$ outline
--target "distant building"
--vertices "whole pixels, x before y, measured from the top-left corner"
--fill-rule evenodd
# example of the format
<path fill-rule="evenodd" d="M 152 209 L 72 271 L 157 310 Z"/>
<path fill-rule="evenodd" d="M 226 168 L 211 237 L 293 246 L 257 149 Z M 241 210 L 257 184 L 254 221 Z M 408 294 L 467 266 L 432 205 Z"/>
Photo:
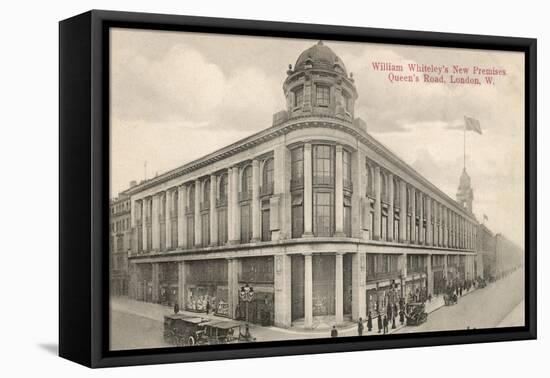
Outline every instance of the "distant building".
<path fill-rule="evenodd" d="M 131 211 L 130 210 L 130 196 L 123 194 L 111 201 L 110 210 L 110 268 L 111 294 L 117 296 L 128 295 L 128 285 L 129 281 L 128 264 L 128 254 L 132 247 Z M 136 185 L 133 181 L 129 187 L 131 188 Z"/>
<path fill-rule="evenodd" d="M 370 135 L 365 122 L 355 116 L 354 106 L 358 96 L 352 74 L 347 72 L 344 62 L 328 47 L 320 42 L 300 54 L 293 68 L 289 68 L 283 87 L 287 108 L 275 114 L 271 127 L 189 163 L 159 175 L 123 192 L 130 198 L 131 226 L 133 241 L 129 261 L 130 283 L 129 295 L 138 300 L 169 304 L 176 302 L 187 311 L 204 311 L 207 301 L 217 314 L 233 318 L 244 318 L 244 304 L 240 302 L 239 291 L 246 284 L 253 286 L 257 298 L 248 307 L 250 321 L 284 327 L 294 325 L 311 327 L 316 317 L 326 317 L 336 323 L 382 313 L 400 297 L 410 300 L 442 292 L 446 284 L 474 278 L 478 223 L 471 211 L 471 197 L 466 196 L 462 204 L 452 199 Z"/>

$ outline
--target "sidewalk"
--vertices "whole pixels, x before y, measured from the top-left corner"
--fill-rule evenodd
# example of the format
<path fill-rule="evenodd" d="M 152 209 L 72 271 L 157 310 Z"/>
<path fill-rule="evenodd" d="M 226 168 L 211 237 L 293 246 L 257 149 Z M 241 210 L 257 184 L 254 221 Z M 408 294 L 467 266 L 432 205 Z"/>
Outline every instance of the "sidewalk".
<path fill-rule="evenodd" d="M 317 324 L 314 329 L 305 329 L 299 326 L 293 326 L 289 328 L 282 328 L 271 326 L 266 327 L 254 324 L 250 324 L 250 331 L 258 341 L 267 341 L 297 339 L 320 338 L 330 337 L 330 329 L 331 327 L 329 323 Z M 164 316 L 173 313 L 173 308 L 158 304 L 150 303 L 134 300 L 124 297 L 116 297 L 111 300 L 111 310 L 149 319 L 160 322 L 164 322 Z M 350 320 L 345 323 L 347 324 L 337 327 L 339 336 L 357 336 L 357 323 Z M 443 296 L 436 296 L 431 301 L 426 303 L 426 312 L 430 313 L 444 306 Z M 215 320 L 227 320 L 227 318 L 210 314 L 198 313 L 187 311 L 179 311 L 181 313 L 192 316 L 198 316 L 206 319 Z M 382 335 L 382 332 L 378 333 L 377 319 L 373 319 L 373 329 L 368 333 L 365 319 L 363 336 Z M 392 330 L 390 321 L 388 335 L 396 332 L 406 326 L 399 323 L 396 317 L 396 328 Z M 473 289 L 463 294 L 463 296 L 473 291 Z"/>

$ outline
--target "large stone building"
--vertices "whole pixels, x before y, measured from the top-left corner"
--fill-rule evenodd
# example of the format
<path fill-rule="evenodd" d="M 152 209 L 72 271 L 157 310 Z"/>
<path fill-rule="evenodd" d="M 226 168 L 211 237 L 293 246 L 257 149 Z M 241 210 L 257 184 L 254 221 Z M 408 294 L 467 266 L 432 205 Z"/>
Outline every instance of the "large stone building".
<path fill-rule="evenodd" d="M 239 294 L 240 288 L 248 283 L 256 293 L 255 301 L 248 307 L 250 321 L 284 327 L 293 325 L 311 327 L 319 316 L 336 324 L 385 311 L 387 304 L 399 299 L 438 293 L 452 280 L 473 279 L 477 222 L 471 211 L 471 196 L 462 196 L 460 203 L 449 197 L 367 133 L 366 123 L 355 116 L 354 105 L 358 96 L 352 75 L 341 60 L 330 48 L 320 42 L 300 54 L 293 68 L 289 68 L 283 88 L 287 109 L 274 114 L 272 126 L 251 136 L 133 187 L 125 192 L 131 199 L 131 224 L 134 240 L 130 258 L 130 295 L 139 300 L 170 304 L 176 302 L 188 311 L 204 311 L 207 300 L 216 313 L 230 317 L 245 317 Z"/>

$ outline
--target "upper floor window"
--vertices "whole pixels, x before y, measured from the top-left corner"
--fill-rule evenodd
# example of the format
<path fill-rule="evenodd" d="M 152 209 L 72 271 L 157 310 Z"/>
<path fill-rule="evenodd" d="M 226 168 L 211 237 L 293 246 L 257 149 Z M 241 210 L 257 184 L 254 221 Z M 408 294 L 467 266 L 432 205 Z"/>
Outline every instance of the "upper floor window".
<path fill-rule="evenodd" d="M 272 193 L 273 188 L 274 176 L 274 160 L 270 158 L 264 163 L 262 175 L 262 185 L 264 193 L 268 193 L 270 190 Z"/>
<path fill-rule="evenodd" d="M 242 185 L 241 189 L 242 193 L 247 193 L 252 191 L 252 169 L 250 165 L 249 164 L 246 168 L 245 166 L 242 176 Z"/>
<path fill-rule="evenodd" d="M 204 208 L 208 208 L 210 204 L 210 190 L 211 192 L 210 180 L 206 180 L 203 184 L 203 195 L 202 200 L 203 206 Z"/>
<path fill-rule="evenodd" d="M 334 170 L 334 161 L 333 150 L 332 146 L 326 145 L 318 145 L 314 147 L 313 175 L 314 180 L 314 184 L 321 184 L 328 185 L 333 184 Z"/>
<path fill-rule="evenodd" d="M 381 172 L 380 177 L 381 183 L 381 198 L 382 200 L 387 202 L 388 200 L 388 181 L 387 176 L 385 173 Z"/>
<path fill-rule="evenodd" d="M 374 171 L 373 167 L 368 164 L 367 164 L 366 168 L 367 178 L 367 196 L 369 196 L 373 197 L 375 193 L 374 188 Z"/>
<path fill-rule="evenodd" d="M 330 89 L 328 86 L 324 85 L 320 85 L 316 87 L 316 102 L 318 106 L 322 106 L 326 107 L 330 105 Z"/>
<path fill-rule="evenodd" d="M 291 150 L 291 176 L 292 184 L 296 185 L 303 184 L 304 167 L 303 162 L 304 156 L 303 147 L 299 147 Z"/>
<path fill-rule="evenodd" d="M 191 212 L 194 211 L 195 203 L 195 185 L 193 184 L 189 186 L 188 190 L 187 211 Z"/>
<path fill-rule="evenodd" d="M 343 173 L 344 187 L 350 188 L 351 184 L 351 154 L 349 151 L 343 150 Z"/>
<path fill-rule="evenodd" d="M 304 97 L 304 93 L 303 86 L 301 86 L 294 90 L 294 107 L 300 107 L 303 105 Z"/>
<path fill-rule="evenodd" d="M 227 176 L 228 175 L 224 174 L 220 176 L 219 189 L 219 198 L 220 202 L 225 203 L 227 203 L 228 191 L 228 185 Z"/>
<path fill-rule="evenodd" d="M 400 207 L 400 184 L 399 180 L 395 177 L 393 177 L 393 196 L 394 206 Z"/>

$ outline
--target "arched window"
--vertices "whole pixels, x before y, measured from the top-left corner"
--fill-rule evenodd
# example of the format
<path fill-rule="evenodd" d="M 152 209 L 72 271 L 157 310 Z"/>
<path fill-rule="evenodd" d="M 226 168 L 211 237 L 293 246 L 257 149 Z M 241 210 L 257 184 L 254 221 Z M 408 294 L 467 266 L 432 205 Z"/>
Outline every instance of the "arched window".
<path fill-rule="evenodd" d="M 203 197 L 202 195 L 203 208 L 209 208 L 210 202 L 210 193 L 211 189 L 210 185 L 210 181 L 208 178 L 203 184 Z"/>
<path fill-rule="evenodd" d="M 270 159 L 266 160 L 263 167 L 262 178 L 262 190 L 263 194 L 271 194 L 273 193 L 274 171 L 274 161 L 271 157 Z"/>
<path fill-rule="evenodd" d="M 245 168 L 242 175 L 242 182 L 241 191 L 244 193 L 251 192 L 252 190 L 252 169 L 250 165 L 246 167 Z"/>
<path fill-rule="evenodd" d="M 367 175 L 367 196 L 374 197 L 375 192 L 374 189 L 374 170 L 372 166 L 367 163 L 366 169 Z"/>
<path fill-rule="evenodd" d="M 388 202 L 388 182 L 386 174 L 383 172 L 380 173 L 381 187 L 381 200 Z"/>
<path fill-rule="evenodd" d="M 219 183 L 219 197 L 218 195 L 221 204 L 227 203 L 228 191 L 228 185 L 227 174 L 224 174 L 220 176 Z"/>

